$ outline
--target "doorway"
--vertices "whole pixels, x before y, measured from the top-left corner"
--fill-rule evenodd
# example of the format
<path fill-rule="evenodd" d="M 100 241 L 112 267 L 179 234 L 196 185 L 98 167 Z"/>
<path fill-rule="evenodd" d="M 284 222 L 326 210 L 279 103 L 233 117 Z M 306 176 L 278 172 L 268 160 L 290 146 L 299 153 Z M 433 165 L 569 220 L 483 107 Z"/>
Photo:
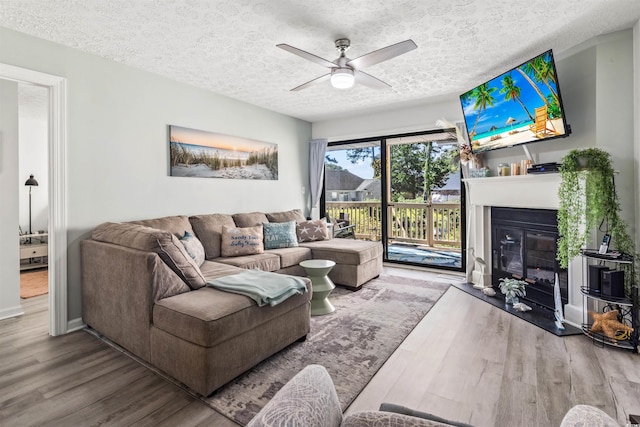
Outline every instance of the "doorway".
<path fill-rule="evenodd" d="M 462 255 L 465 238 L 464 195 L 460 179 L 460 170 L 456 157 L 458 145 L 454 135 L 449 132 L 439 130 L 329 143 L 325 159 L 325 182 L 321 208 L 328 218 L 354 228 L 356 239 L 382 241 L 384 249 L 384 261 L 394 263 L 461 271 L 465 268 L 465 260 Z"/>
<path fill-rule="evenodd" d="M 47 256 L 48 254 L 49 322 L 49 333 L 53 336 L 64 334 L 68 332 L 67 305 L 67 261 L 66 250 L 67 246 L 66 195 L 66 147 L 67 143 L 66 118 L 66 79 L 57 76 L 0 63 L 0 79 L 17 83 L 45 88 L 48 92 L 48 118 L 47 133 L 48 139 L 47 178 L 49 183 L 48 194 L 48 213 L 49 225 Z M 5 244 L 11 253 L 15 250 L 16 258 L 19 251 L 19 238 L 5 240 Z M 6 209 L 19 209 L 17 205 L 9 205 Z M 16 271 L 20 268 L 16 262 Z"/>
<path fill-rule="evenodd" d="M 48 294 L 48 188 L 48 126 L 49 94 L 47 88 L 39 86 L 19 83 L 18 88 L 18 165 L 20 256 L 20 291 L 21 305 L 27 302 L 26 299 Z"/>

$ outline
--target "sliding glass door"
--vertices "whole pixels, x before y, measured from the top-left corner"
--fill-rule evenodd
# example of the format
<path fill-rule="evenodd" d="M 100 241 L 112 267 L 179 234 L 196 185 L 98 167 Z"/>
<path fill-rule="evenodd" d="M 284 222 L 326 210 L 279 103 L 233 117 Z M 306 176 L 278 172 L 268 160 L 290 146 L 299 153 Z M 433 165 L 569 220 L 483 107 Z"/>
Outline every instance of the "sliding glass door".
<path fill-rule="evenodd" d="M 460 172 L 454 158 L 457 152 L 457 142 L 447 133 L 438 132 L 426 134 L 386 139 L 386 154 L 388 167 L 386 200 L 388 229 L 387 242 L 387 257 L 389 261 L 434 267 L 442 267 L 452 269 L 461 269 L 462 224 Z"/>
<path fill-rule="evenodd" d="M 335 143 L 329 144 L 325 160 L 324 211 L 332 224 L 334 237 L 382 241 L 384 248 L 384 259 L 389 262 L 456 270 L 462 270 L 464 263 L 462 256 L 462 244 L 464 237 L 463 195 L 458 164 L 456 160 L 457 142 L 450 132 L 435 131 Z"/>

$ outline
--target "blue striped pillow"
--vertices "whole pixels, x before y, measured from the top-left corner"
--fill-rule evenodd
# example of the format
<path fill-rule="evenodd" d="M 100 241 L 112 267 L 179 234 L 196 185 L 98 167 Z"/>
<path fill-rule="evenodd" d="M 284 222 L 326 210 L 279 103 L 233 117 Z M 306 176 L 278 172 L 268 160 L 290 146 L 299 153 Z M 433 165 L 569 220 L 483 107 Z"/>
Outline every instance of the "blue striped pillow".
<path fill-rule="evenodd" d="M 263 223 L 264 245 L 264 250 L 294 247 L 298 246 L 296 231 L 296 221 L 288 221 L 290 222 L 274 223 Z"/>

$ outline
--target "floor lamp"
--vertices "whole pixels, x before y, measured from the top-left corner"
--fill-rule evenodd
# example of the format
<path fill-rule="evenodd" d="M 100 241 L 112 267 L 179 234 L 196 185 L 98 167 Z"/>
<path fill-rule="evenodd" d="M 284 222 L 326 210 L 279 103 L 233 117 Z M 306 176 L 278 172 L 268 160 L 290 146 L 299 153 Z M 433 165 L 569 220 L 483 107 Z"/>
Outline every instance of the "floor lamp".
<path fill-rule="evenodd" d="M 37 180 L 35 179 L 33 174 L 31 174 L 29 179 L 25 182 L 25 186 L 29 186 L 29 235 L 33 234 L 32 233 L 32 212 L 31 195 L 31 191 L 33 186 L 37 186 L 39 185 Z M 31 245 L 32 241 L 31 235 L 29 238 L 29 242 Z"/>

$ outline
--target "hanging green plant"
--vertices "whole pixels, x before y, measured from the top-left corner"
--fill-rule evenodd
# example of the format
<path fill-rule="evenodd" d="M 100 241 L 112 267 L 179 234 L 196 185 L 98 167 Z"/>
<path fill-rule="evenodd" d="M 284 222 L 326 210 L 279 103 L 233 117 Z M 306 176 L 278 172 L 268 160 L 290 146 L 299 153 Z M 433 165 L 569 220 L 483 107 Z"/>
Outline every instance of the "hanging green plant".
<path fill-rule="evenodd" d="M 611 235 L 614 246 L 617 250 L 631 255 L 635 254 L 635 244 L 628 232 L 627 224 L 619 217 L 620 206 L 615 187 L 614 176 L 615 172 L 612 166 L 610 154 L 596 147 L 570 151 L 562 160 L 560 168 L 562 179 L 558 194 L 560 201 L 558 213 L 558 229 L 560 236 L 558 243 L 557 258 L 562 268 L 567 268 L 570 259 L 580 254 L 581 249 L 589 243 L 590 233 L 594 228 L 603 225 L 603 231 Z M 625 274 L 628 278 L 628 292 L 634 279 L 631 274 Z"/>

